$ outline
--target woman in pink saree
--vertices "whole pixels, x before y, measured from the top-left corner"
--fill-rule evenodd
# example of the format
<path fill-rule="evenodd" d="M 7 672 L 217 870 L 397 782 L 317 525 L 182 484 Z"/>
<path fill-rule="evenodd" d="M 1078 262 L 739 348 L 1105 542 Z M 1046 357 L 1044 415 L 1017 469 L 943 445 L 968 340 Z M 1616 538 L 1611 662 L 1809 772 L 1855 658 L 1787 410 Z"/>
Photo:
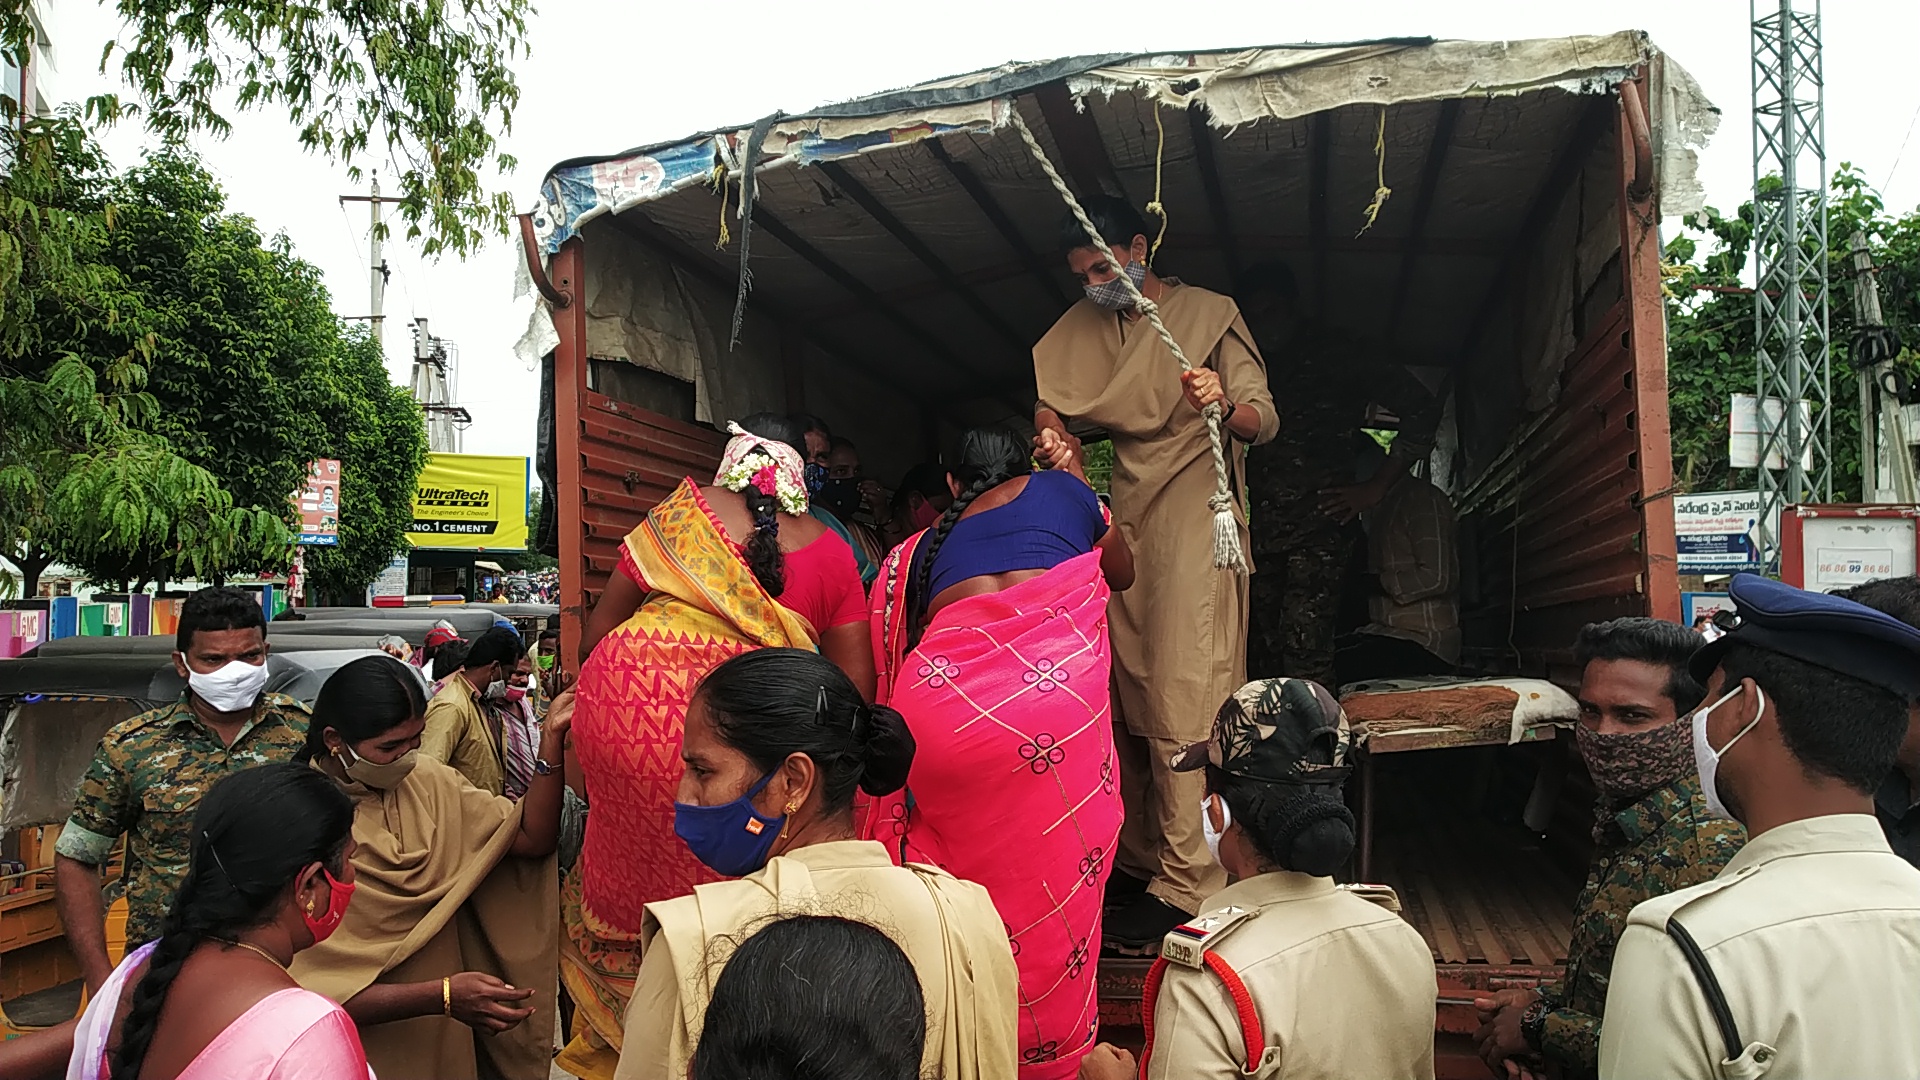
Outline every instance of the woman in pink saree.
<path fill-rule="evenodd" d="M 132 1080 L 140 1076 L 196 1080 L 369 1080 L 371 1075 L 355 1023 L 340 1005 L 298 985 L 286 970 L 295 955 L 323 940 L 339 925 L 355 888 L 351 802 L 332 780 L 302 764 L 280 763 L 239 771 L 212 785 L 194 814 L 190 865 L 157 939 L 127 956 L 88 1004 L 75 1029 L 67 1080 Z"/>
<path fill-rule="evenodd" d="M 1027 445 L 1005 430 L 973 430 L 965 434 L 952 482 L 956 501 L 936 525 L 907 540 L 888 557 L 871 598 L 879 697 L 904 715 L 920 747 L 905 791 L 874 802 L 863 827 L 901 861 L 933 864 L 986 887 L 1007 927 L 1019 972 L 1020 1080 L 1068 1080 L 1093 1044 L 1097 1023 L 1095 975 L 1103 894 L 1122 817 L 1112 738 L 1106 608 L 1110 590 L 1132 584 L 1131 553 L 1079 469 L 1031 473 Z"/>

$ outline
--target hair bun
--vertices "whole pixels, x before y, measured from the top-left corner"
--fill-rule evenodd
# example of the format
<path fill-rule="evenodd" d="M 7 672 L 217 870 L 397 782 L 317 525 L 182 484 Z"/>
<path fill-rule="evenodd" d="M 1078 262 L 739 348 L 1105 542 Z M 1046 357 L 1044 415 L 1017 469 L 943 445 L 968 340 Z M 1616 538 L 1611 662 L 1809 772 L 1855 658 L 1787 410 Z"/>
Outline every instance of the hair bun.
<path fill-rule="evenodd" d="M 868 795 L 878 797 L 893 793 L 905 786 L 916 750 L 916 742 L 903 716 L 891 707 L 883 705 L 863 706 L 867 714 L 862 751 L 862 770 L 858 787 Z"/>

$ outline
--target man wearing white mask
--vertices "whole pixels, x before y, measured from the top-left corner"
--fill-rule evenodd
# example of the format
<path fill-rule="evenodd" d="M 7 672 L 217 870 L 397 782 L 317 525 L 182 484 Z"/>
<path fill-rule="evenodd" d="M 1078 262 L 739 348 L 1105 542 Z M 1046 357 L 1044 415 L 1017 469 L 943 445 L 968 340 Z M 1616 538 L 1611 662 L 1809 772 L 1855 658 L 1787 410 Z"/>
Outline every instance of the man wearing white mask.
<path fill-rule="evenodd" d="M 1920 630 L 1852 601 L 1740 574 L 1730 588 L 1739 619 L 1727 634 L 1696 652 L 1691 669 L 1712 703 L 1692 714 L 1695 761 L 1709 812 L 1742 821 L 1751 840 L 1716 879 L 1636 906 L 1615 955 L 1598 1060 L 1602 1078 L 1920 1077 L 1920 872 L 1894 854 L 1873 815 L 1873 795 L 1892 767 L 1907 724 L 1907 700 L 1920 692 Z"/>
<path fill-rule="evenodd" d="M 179 701 L 125 721 L 106 732 L 79 788 L 71 817 L 56 842 L 55 876 L 57 904 L 69 945 L 79 962 L 90 991 L 96 991 L 112 970 L 105 940 L 101 869 L 122 834 L 128 839 L 123 881 L 128 902 L 127 945 L 129 951 L 154 937 L 188 867 L 192 819 L 200 798 L 220 777 L 255 766 L 293 760 L 306 741 L 310 716 L 293 698 L 263 692 L 268 677 L 266 623 L 258 598 L 237 588 L 208 588 L 191 595 L 181 607 L 173 663 L 188 687 Z"/>

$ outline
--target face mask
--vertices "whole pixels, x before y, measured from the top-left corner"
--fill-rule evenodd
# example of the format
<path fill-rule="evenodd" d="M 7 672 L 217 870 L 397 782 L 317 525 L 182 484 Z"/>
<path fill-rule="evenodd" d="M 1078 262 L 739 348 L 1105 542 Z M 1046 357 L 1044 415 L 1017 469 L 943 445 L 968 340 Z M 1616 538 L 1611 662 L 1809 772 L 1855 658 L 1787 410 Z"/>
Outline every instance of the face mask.
<path fill-rule="evenodd" d="M 1133 297 L 1122 282 L 1116 278 L 1100 284 L 1086 284 L 1083 288 L 1087 297 L 1103 308 L 1116 311 L 1130 309 L 1134 304 Z M 1124 273 L 1137 290 L 1143 287 L 1146 275 L 1146 266 L 1136 260 L 1124 267 Z"/>
<path fill-rule="evenodd" d="M 302 918 L 316 945 L 326 940 L 341 923 L 355 889 L 355 883 L 343 883 L 336 880 L 323 868 L 322 873 L 330 889 L 328 906 L 323 914 L 316 916 L 302 908 Z"/>
<path fill-rule="evenodd" d="M 528 693 L 529 687 L 508 685 L 504 692 L 504 700 L 510 703 L 516 703 L 524 699 Z"/>
<path fill-rule="evenodd" d="M 539 656 L 536 662 L 539 667 L 544 670 L 550 670 L 554 667 L 556 660 L 556 656 L 550 653 Z"/>
<path fill-rule="evenodd" d="M 922 501 L 912 507 L 910 515 L 913 526 L 916 530 L 923 530 L 932 527 L 942 517 L 942 512 L 926 501 Z"/>
<path fill-rule="evenodd" d="M 829 478 L 829 472 L 826 466 L 816 463 L 807 463 L 804 468 L 804 481 L 810 498 L 817 497 L 823 486 Z"/>
<path fill-rule="evenodd" d="M 495 679 L 489 683 L 483 693 L 484 699 L 495 701 L 504 700 L 508 683 L 501 679 Z"/>
<path fill-rule="evenodd" d="M 785 820 L 785 816 L 765 817 L 753 808 L 752 801 L 770 782 L 772 774 L 768 774 L 739 798 L 723 805 L 709 807 L 675 802 L 675 832 L 701 862 L 719 874 L 730 877 L 741 877 L 763 867 Z"/>
<path fill-rule="evenodd" d="M 268 675 L 265 663 L 254 664 L 241 660 L 233 660 L 211 673 L 202 673 L 189 668 L 188 685 L 193 694 L 218 713 L 235 713 L 252 708 L 264 689 Z"/>
<path fill-rule="evenodd" d="M 843 520 L 849 519 L 858 511 L 861 501 L 858 479 L 827 479 L 814 499 Z"/>
<path fill-rule="evenodd" d="M 1217 796 L 1211 796 L 1203 803 L 1202 810 L 1203 835 L 1208 849 L 1217 863 L 1219 859 L 1219 846 L 1221 837 L 1227 827 L 1231 825 L 1231 813 L 1226 803 Z M 1220 825 L 1217 831 L 1214 826 L 1213 810 L 1217 806 L 1220 817 Z"/>
<path fill-rule="evenodd" d="M 413 770 L 418 760 L 418 750 L 409 750 L 394 761 L 383 764 L 371 762 L 358 757 L 349 747 L 344 751 L 354 759 L 350 762 L 336 755 L 349 779 L 378 790 L 391 790 L 397 788 Z"/>
<path fill-rule="evenodd" d="M 1716 751 L 1711 747 L 1707 731 L 1707 721 L 1711 712 L 1739 693 L 1738 686 L 1711 705 L 1695 712 L 1692 717 L 1691 728 L 1695 763 L 1707 804 L 1708 815 L 1713 818 L 1733 820 L 1733 816 L 1720 797 L 1715 784 L 1718 764 L 1730 748 L 1757 725 L 1765 707 L 1764 692 L 1755 687 L 1760 701 L 1754 719 L 1739 731 L 1725 746 Z"/>
<path fill-rule="evenodd" d="M 1575 727 L 1576 744 L 1600 795 L 1612 802 L 1630 802 L 1683 777 L 1693 762 L 1692 725 L 1673 722 L 1649 729 L 1625 733 L 1603 734 L 1595 733 L 1582 724 Z"/>

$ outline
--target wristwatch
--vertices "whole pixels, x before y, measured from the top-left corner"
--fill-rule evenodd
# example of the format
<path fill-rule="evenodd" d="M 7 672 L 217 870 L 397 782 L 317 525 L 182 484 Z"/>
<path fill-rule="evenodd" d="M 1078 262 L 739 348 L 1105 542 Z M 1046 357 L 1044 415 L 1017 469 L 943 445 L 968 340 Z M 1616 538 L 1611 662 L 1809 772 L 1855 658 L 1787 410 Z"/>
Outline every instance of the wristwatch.
<path fill-rule="evenodd" d="M 544 776 L 551 775 L 557 767 L 536 756 L 532 763 L 535 773 L 539 776 Z"/>
<path fill-rule="evenodd" d="M 1522 1034 L 1529 1047 L 1536 1053 L 1542 1052 L 1545 1021 L 1551 1008 L 1544 996 L 1536 996 L 1535 1001 L 1526 1008 L 1521 1015 L 1520 1024 Z"/>

